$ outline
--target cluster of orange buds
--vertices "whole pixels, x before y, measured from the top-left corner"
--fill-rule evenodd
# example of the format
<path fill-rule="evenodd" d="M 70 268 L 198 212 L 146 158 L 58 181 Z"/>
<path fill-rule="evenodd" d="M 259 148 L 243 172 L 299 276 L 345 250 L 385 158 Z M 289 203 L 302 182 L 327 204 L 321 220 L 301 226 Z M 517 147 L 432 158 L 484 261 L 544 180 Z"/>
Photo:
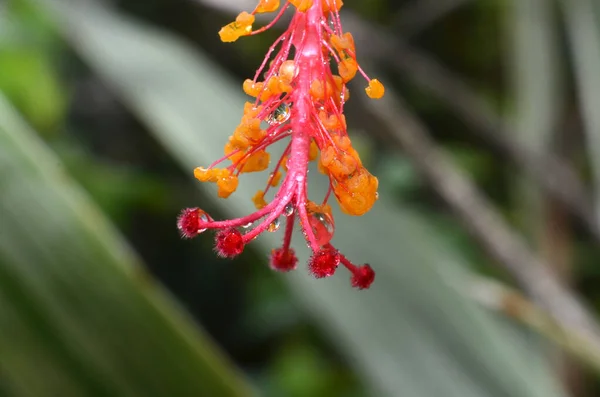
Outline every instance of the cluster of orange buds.
<path fill-rule="evenodd" d="M 246 103 L 241 121 L 225 145 L 224 156 L 206 168 L 197 167 L 193 173 L 199 181 L 217 183 L 219 197 L 226 198 L 236 190 L 240 173 L 264 171 L 270 166 L 269 146 L 286 138 L 289 142 L 269 175 L 265 188 L 258 191 L 252 199 L 257 211 L 242 218 L 216 221 L 199 208 L 190 208 L 183 211 L 177 224 L 184 237 L 192 237 L 208 229 L 217 229 L 215 248 L 218 254 L 227 258 L 241 254 L 246 244 L 265 231 L 277 231 L 283 219 L 286 223 L 283 246 L 271 252 L 270 266 L 275 270 L 284 271 L 295 269 L 298 261 L 290 242 L 295 221 L 299 222 L 307 242 L 313 253 L 308 263 L 310 272 L 317 278 L 332 276 L 340 263 L 351 272 L 351 285 L 361 289 L 368 288 L 374 280 L 374 272 L 368 264 L 356 266 L 330 244 L 335 230 L 331 208 L 327 203 L 332 192 L 344 214 L 362 215 L 369 211 L 377 199 L 378 180 L 365 169 L 348 136 L 343 108 L 350 95 L 346 84 L 360 73 L 367 81 L 366 94 L 375 100 L 383 96 L 385 87 L 376 79 L 370 79 L 357 63 L 354 40 L 350 33 L 343 32 L 339 12 L 342 0 L 287 0 L 282 6 L 279 0 L 261 0 L 252 13 L 240 12 L 235 21 L 223 27 L 219 33 L 222 41 L 232 42 L 243 36 L 257 34 L 273 26 L 290 7 L 295 10 L 287 30 L 275 41 L 253 79 L 245 80 L 241 89 L 255 100 Z M 320 205 L 307 198 L 308 162 L 318 159 L 318 170 L 329 178 L 329 190 Z M 256 13 L 278 12 L 272 22 L 257 30 L 252 30 Z M 269 189 L 279 187 L 270 203 L 265 197 Z M 225 161 L 231 162 L 223 168 L 216 167 Z"/>

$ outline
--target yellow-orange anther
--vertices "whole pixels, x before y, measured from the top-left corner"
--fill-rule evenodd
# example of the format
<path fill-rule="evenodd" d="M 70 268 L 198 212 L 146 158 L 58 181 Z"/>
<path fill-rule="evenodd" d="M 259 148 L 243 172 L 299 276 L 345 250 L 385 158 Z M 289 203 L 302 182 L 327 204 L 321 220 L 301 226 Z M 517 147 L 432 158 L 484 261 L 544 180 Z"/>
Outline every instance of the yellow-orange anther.
<path fill-rule="evenodd" d="M 366 169 L 361 167 L 346 180 L 344 182 L 336 181 L 334 188 L 334 193 L 342 211 L 347 214 L 357 216 L 362 215 L 370 210 L 378 197 L 377 190 L 378 186 L 378 182 L 377 178 L 370 174 Z"/>
<path fill-rule="evenodd" d="M 276 11 L 279 7 L 280 5 L 280 1 L 278 0 L 260 0 L 259 3 L 256 8 L 256 13 L 263 13 Z"/>
<path fill-rule="evenodd" d="M 235 164 L 236 163 L 244 156 L 244 150 L 241 150 L 241 148 L 235 146 L 235 144 L 231 142 L 231 136 L 229 141 L 225 144 L 224 150 L 224 154 L 227 155 L 230 161 Z"/>
<path fill-rule="evenodd" d="M 292 91 L 292 87 L 291 84 L 284 82 L 284 80 L 283 79 L 279 79 L 279 91 L 283 93 L 289 93 Z"/>
<path fill-rule="evenodd" d="M 335 34 L 331 35 L 330 41 L 333 48 L 341 55 L 343 55 L 343 50 L 351 50 L 354 54 L 355 50 L 355 46 L 353 37 L 350 32 L 346 32 L 341 37 Z"/>
<path fill-rule="evenodd" d="M 352 148 L 351 147 L 351 142 L 350 138 L 346 135 L 342 135 L 332 134 L 332 139 L 338 148 L 342 150 L 347 151 Z"/>
<path fill-rule="evenodd" d="M 331 131 L 340 129 L 345 130 L 347 129 L 345 117 L 342 113 L 338 116 L 334 114 L 329 114 L 324 111 L 319 111 L 319 118 L 322 123 L 326 129 Z"/>
<path fill-rule="evenodd" d="M 290 3 L 295 6 L 298 10 L 298 11 L 303 12 L 307 11 L 312 5 L 313 4 L 313 0 L 289 0 Z"/>
<path fill-rule="evenodd" d="M 257 128 L 250 128 L 246 131 L 246 135 L 249 140 L 250 140 L 252 144 L 256 144 L 260 142 L 266 135 L 266 131 L 259 127 Z"/>
<path fill-rule="evenodd" d="M 344 102 L 348 100 L 349 98 L 349 91 L 344 85 L 343 79 L 339 76 L 337 75 L 333 75 L 333 78 L 335 89 L 334 99 L 337 105 L 341 102 L 342 98 Z M 343 96 L 342 94 L 343 91 Z"/>
<path fill-rule="evenodd" d="M 250 102 L 246 102 L 244 105 L 243 115 L 248 117 L 251 118 L 256 118 L 263 108 L 263 106 L 261 105 L 255 106 L 254 103 Z"/>
<path fill-rule="evenodd" d="M 257 97 L 261 92 L 263 90 L 264 84 L 263 82 L 254 82 L 254 81 L 250 79 L 246 79 L 243 83 L 242 87 L 244 92 L 248 95 L 253 97 Z"/>
<path fill-rule="evenodd" d="M 260 128 L 261 120 L 257 117 L 261 110 L 262 106 L 255 107 L 252 103 L 246 102 L 243 115 L 240 124 L 235 129 L 233 134 L 229 139 L 230 144 L 228 150 L 226 147 L 226 154 L 230 154 L 227 151 L 231 152 L 233 148 L 238 149 L 246 149 L 251 145 L 256 145 L 266 134 L 266 132 Z"/>
<path fill-rule="evenodd" d="M 245 149 L 252 145 L 259 143 L 266 135 L 266 131 L 260 128 L 259 124 L 253 123 L 248 124 L 241 124 L 234 130 L 234 134 L 229 138 L 230 143 L 235 147 L 241 149 Z"/>
<path fill-rule="evenodd" d="M 317 157 L 319 153 L 319 149 L 315 141 L 313 140 L 310 145 L 309 152 L 309 161 L 314 161 Z"/>
<path fill-rule="evenodd" d="M 252 200 L 256 208 L 259 210 L 265 207 L 267 204 L 266 200 L 264 198 L 264 192 L 260 189 L 252 198 Z"/>
<path fill-rule="evenodd" d="M 270 90 L 271 89 L 265 88 L 267 89 L 263 90 L 259 97 L 259 98 L 262 102 L 266 102 L 270 97 L 274 96 L 278 96 L 281 91 L 278 88 L 278 93 L 275 93 Z"/>
<path fill-rule="evenodd" d="M 249 139 L 246 136 L 243 128 L 238 127 L 234 132 L 229 138 L 229 141 L 235 148 L 244 149 L 248 148 L 250 145 Z"/>
<path fill-rule="evenodd" d="M 322 100 L 326 98 L 334 95 L 335 91 L 332 85 L 329 81 L 325 82 L 319 79 L 311 81 L 310 90 L 311 96 L 316 100 Z"/>
<path fill-rule="evenodd" d="M 321 163 L 327 170 L 331 177 L 337 180 L 343 181 L 350 175 L 354 173 L 361 164 L 360 160 L 356 151 L 351 148 L 347 151 L 340 151 L 329 145 L 325 150 L 321 152 Z"/>
<path fill-rule="evenodd" d="M 217 180 L 218 194 L 219 198 L 226 198 L 230 196 L 237 188 L 238 184 L 238 176 L 229 174 L 222 177 Z"/>
<path fill-rule="evenodd" d="M 234 132 L 234 136 L 239 136 L 239 139 L 246 140 L 250 142 L 248 143 L 254 144 L 258 143 L 266 134 L 266 131 L 262 130 L 260 127 L 261 120 L 259 118 L 253 117 L 245 113 L 240 123 Z"/>
<path fill-rule="evenodd" d="M 291 84 L 291 83 L 298 73 L 298 69 L 295 64 L 294 60 L 286 60 L 280 65 L 279 72 L 279 76 L 282 84 L 287 84 L 287 85 Z"/>
<path fill-rule="evenodd" d="M 241 122 L 239 126 L 246 130 L 253 130 L 260 129 L 260 124 L 261 120 L 255 117 L 252 117 L 246 114 L 242 116 Z"/>
<path fill-rule="evenodd" d="M 274 187 L 278 186 L 280 182 L 282 175 L 283 174 L 279 171 L 276 172 L 276 173 L 272 175 L 272 177 L 270 181 L 270 185 Z"/>
<path fill-rule="evenodd" d="M 369 81 L 369 85 L 365 89 L 367 96 L 374 99 L 379 99 L 383 97 L 385 90 L 383 84 L 376 79 L 372 79 Z"/>
<path fill-rule="evenodd" d="M 345 84 L 354 78 L 358 70 L 358 66 L 357 61 L 351 58 L 347 58 L 341 60 L 338 65 L 338 71 L 340 76 Z"/>
<path fill-rule="evenodd" d="M 268 96 L 277 95 L 278 95 L 282 93 L 281 86 L 281 81 L 279 77 L 275 76 L 272 76 L 267 82 L 267 89 L 270 95 Z"/>
<path fill-rule="evenodd" d="M 232 42 L 236 41 L 239 37 L 247 35 L 251 33 L 252 29 L 252 25 L 255 20 L 255 16 L 246 12 L 242 12 L 237 16 L 236 20 L 221 28 L 219 32 L 220 39 L 224 42 Z"/>
<path fill-rule="evenodd" d="M 194 171 L 194 176 L 202 182 L 216 182 L 218 189 L 218 196 L 222 198 L 226 198 L 235 191 L 238 185 L 238 176 L 232 175 L 230 169 L 222 169 L 214 168 L 208 169 L 201 167 L 197 167 Z"/>
<path fill-rule="evenodd" d="M 258 172 L 267 169 L 270 161 L 270 157 L 269 153 L 263 150 L 259 150 L 251 154 L 247 159 L 243 160 L 243 165 L 240 171 L 244 173 L 253 172 Z"/>
<path fill-rule="evenodd" d="M 254 15 L 251 14 L 246 12 L 241 12 L 236 18 L 235 22 L 239 24 L 241 26 L 250 26 L 254 23 L 255 19 Z"/>
<path fill-rule="evenodd" d="M 195 178 L 202 182 L 217 182 L 218 179 L 224 176 L 228 175 L 229 171 L 225 169 L 213 168 L 208 169 L 201 167 L 197 167 L 194 171 Z"/>

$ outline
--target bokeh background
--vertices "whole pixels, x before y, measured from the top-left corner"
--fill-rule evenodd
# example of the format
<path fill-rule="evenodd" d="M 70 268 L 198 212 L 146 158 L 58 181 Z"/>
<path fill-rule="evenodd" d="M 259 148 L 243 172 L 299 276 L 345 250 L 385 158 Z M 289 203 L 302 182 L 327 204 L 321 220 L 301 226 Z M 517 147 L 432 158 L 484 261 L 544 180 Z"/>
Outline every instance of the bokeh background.
<path fill-rule="evenodd" d="M 365 82 L 355 81 L 348 107 L 349 132 L 369 170 L 380 179 L 380 199 L 370 214 L 357 218 L 336 215 L 335 243 L 349 258 L 372 264 L 378 275 L 370 290 L 354 291 L 342 270 L 328 280 L 313 280 L 303 266 L 291 274 L 277 274 L 267 268 L 267 251 L 281 242 L 281 231 L 262 236 L 234 261 L 216 258 L 209 233 L 182 241 L 174 224 L 180 209 L 197 205 L 218 218 L 238 216 L 253 210 L 250 198 L 267 176 L 247 176 L 233 197 L 218 201 L 213 187 L 196 183 L 191 170 L 214 161 L 240 117 L 244 99 L 240 82 L 252 75 L 288 17 L 264 34 L 229 44 L 219 42 L 217 31 L 240 11 L 254 8 L 254 0 L 4 0 L 0 2 L 0 396 L 263 396 L 547 397 L 600 395 L 600 332 L 598 327 L 600 264 L 600 4 L 592 0 L 345 0 L 342 17 L 345 29 L 354 33 L 361 66 L 386 84 L 386 99 L 368 102 L 362 93 Z M 315 172 L 310 191 L 323 190 L 324 180 Z M 294 244 L 304 262 L 308 254 L 300 235 Z"/>

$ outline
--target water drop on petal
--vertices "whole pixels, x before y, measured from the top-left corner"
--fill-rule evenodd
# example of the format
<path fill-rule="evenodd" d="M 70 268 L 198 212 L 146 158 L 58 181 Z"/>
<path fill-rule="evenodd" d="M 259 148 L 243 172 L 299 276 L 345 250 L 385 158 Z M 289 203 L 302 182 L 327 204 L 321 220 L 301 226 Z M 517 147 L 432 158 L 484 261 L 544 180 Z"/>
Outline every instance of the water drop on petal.
<path fill-rule="evenodd" d="M 291 216 L 294 212 L 294 207 L 292 203 L 288 203 L 285 207 L 283 213 L 287 216 Z"/>
<path fill-rule="evenodd" d="M 276 218 L 275 220 L 270 223 L 267 229 L 270 232 L 276 232 L 280 227 L 280 222 L 279 218 Z"/>
<path fill-rule="evenodd" d="M 206 223 L 210 221 L 210 217 L 209 216 L 205 211 L 201 210 L 199 210 L 198 213 L 198 217 L 199 225 L 203 223 Z M 206 228 L 199 228 L 197 233 L 201 233 L 207 230 Z"/>
<path fill-rule="evenodd" d="M 322 246 L 329 243 L 332 238 L 334 234 L 335 228 L 333 217 L 330 214 L 321 212 L 312 212 L 309 216 L 309 222 L 311 226 L 316 241 L 319 246 Z"/>
<path fill-rule="evenodd" d="M 290 105 L 286 103 L 281 103 L 266 119 L 267 123 L 271 125 L 278 125 L 283 123 L 287 121 L 291 114 Z"/>
<path fill-rule="evenodd" d="M 177 226 L 183 238 L 192 238 L 208 229 L 203 226 L 213 220 L 206 212 L 198 208 L 187 208 L 182 211 L 177 220 Z"/>

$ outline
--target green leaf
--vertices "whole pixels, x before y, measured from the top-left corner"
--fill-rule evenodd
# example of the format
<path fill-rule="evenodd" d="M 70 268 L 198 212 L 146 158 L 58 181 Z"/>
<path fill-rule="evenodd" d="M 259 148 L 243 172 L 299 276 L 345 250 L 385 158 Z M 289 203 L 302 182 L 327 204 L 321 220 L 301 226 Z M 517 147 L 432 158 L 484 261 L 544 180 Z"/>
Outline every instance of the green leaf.
<path fill-rule="evenodd" d="M 532 152 L 543 153 L 548 151 L 555 136 L 561 102 L 561 84 L 559 76 L 560 58 L 557 54 L 555 33 L 556 29 L 552 11 L 552 4 L 545 0 L 531 0 L 527 1 L 513 0 L 507 8 L 511 11 L 506 13 L 506 27 L 509 52 L 507 57 L 510 61 L 508 68 L 514 102 L 514 108 L 508 118 L 512 125 L 510 130 L 514 132 L 514 140 Z M 522 228 L 532 236 L 539 235 L 542 221 L 542 195 L 530 179 L 515 178 L 515 196 Z"/>
<path fill-rule="evenodd" d="M 43 54 L 34 49 L 25 49 L 17 47 L 0 47 L 0 89 L 19 109 L 35 127 L 44 131 L 55 131 L 62 121 L 66 110 L 66 97 L 63 89 L 59 84 L 55 70 Z"/>
<path fill-rule="evenodd" d="M 55 132 L 63 121 L 66 111 L 67 96 L 64 88 L 60 81 L 55 63 L 48 52 L 60 40 L 56 30 L 52 30 L 47 18 L 32 6 L 20 0 L 12 0 L 0 13 L 0 81 L 0 89 L 36 129 L 41 133 Z"/>
<path fill-rule="evenodd" d="M 334 277 L 324 280 L 313 280 L 304 269 L 281 276 L 365 382 L 373 395 L 424 397 L 476 397 L 485 396 L 544 397 L 564 395 L 545 364 L 536 339 L 477 307 L 458 292 L 470 278 L 463 259 L 450 249 L 430 226 L 408 208 L 393 208 L 382 198 L 370 213 L 362 218 L 338 217 L 335 244 L 347 255 L 358 262 L 369 261 L 377 271 L 377 278 L 370 290 L 360 292 L 350 288 L 348 278 L 342 271 Z M 244 99 L 241 93 L 241 82 L 234 83 L 203 56 L 169 34 L 117 14 L 92 2 L 73 3 L 60 0 L 38 0 L 53 10 L 67 37 L 83 57 L 146 123 L 155 136 L 192 176 L 193 167 L 210 163 L 222 150 L 224 142 L 239 120 Z M 245 175 L 236 194 L 217 203 L 233 217 L 254 210 L 250 198 L 257 186 L 264 185 L 264 175 Z M 268 249 L 279 244 L 279 236 L 269 234 L 258 239 L 256 243 Z M 300 236 L 295 237 L 295 247 L 303 260 L 309 253 Z M 324 185 L 310 186 L 311 194 L 323 192 Z"/>
<path fill-rule="evenodd" d="M 64 171 L 60 163 L 19 117 L 4 99 L 0 97 L 0 251 L 0 371 L 11 396 L 187 396 L 194 395 L 225 396 L 248 396 L 250 390 L 211 345 L 207 338 L 192 327 L 189 321 L 144 274 L 140 263 L 118 234 Z"/>
<path fill-rule="evenodd" d="M 584 128 L 587 140 L 586 148 L 588 152 L 594 181 L 596 222 L 600 222 L 600 111 L 600 80 L 597 75 L 600 68 L 600 7 L 597 2 L 590 0 L 562 0 L 568 36 L 572 48 L 577 92 L 581 105 Z"/>

